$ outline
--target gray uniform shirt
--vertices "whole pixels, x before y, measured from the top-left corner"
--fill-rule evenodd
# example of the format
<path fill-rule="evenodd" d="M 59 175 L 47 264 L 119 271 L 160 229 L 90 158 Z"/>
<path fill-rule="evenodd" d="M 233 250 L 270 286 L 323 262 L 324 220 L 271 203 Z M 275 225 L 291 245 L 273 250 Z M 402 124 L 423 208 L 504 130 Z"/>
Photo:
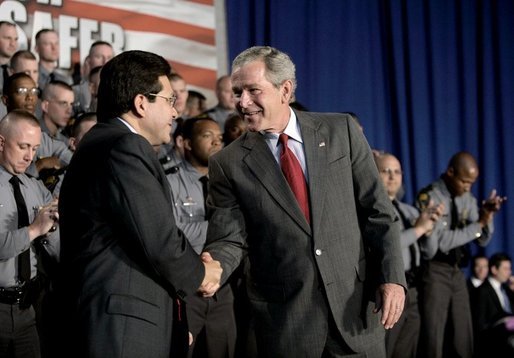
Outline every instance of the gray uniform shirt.
<path fill-rule="evenodd" d="M 25 227 L 18 229 L 18 220 L 17 209 L 12 186 L 9 182 L 12 176 L 0 165 L 0 287 L 11 287 L 18 284 L 17 257 L 20 253 L 26 250 L 30 245 L 31 251 L 30 257 L 31 263 L 31 277 L 35 277 L 37 273 L 36 265 L 37 261 L 34 248 L 29 239 L 28 228 Z M 24 174 L 19 175 L 21 191 L 26 203 L 30 223 L 35 219 L 35 211 L 33 208 L 45 205 L 51 202 L 53 198 L 51 194 L 40 181 L 29 177 Z M 53 257 L 58 258 L 60 245 L 59 236 L 59 228 L 56 231 L 47 235 L 44 246 L 48 253 Z"/>
<path fill-rule="evenodd" d="M 438 250 L 446 254 L 452 249 L 462 246 L 474 240 L 481 246 L 486 246 L 491 239 L 494 228 L 492 223 L 482 229 L 478 223 L 479 215 L 479 210 L 476 198 L 469 192 L 455 198 L 455 202 L 459 218 L 462 228 L 452 230 L 451 213 L 452 202 L 451 195 L 443 180 L 439 179 L 421 192 L 428 195 L 428 200 L 433 200 L 434 204 L 444 203 L 445 210 L 440 220 L 436 222 L 435 226 L 431 234 L 422 238 L 419 242 L 423 257 L 428 260 L 432 259 L 436 254 Z"/>
<path fill-rule="evenodd" d="M 177 225 L 185 234 L 193 248 L 197 253 L 201 253 L 205 243 L 208 224 L 206 217 L 202 184 L 200 180 L 202 176 L 187 160 L 184 160 L 176 166 L 180 169 L 174 173 L 167 174 L 167 178 L 171 188 L 171 194 L 174 207 L 173 211 Z"/>
<path fill-rule="evenodd" d="M 414 225 L 419 215 L 419 211 L 413 206 L 398 201 L 399 211 L 395 206 L 394 209 L 397 215 L 401 218 L 400 211 L 404 218 L 408 221 L 409 225 L 407 228 L 402 219 L 399 222 L 401 229 L 401 233 L 400 240 L 405 271 L 409 271 L 411 268 L 420 266 L 420 251 L 415 232 Z M 412 262 L 411 251 L 411 245 L 415 254 L 414 261 L 415 259 L 414 266 Z"/>
<path fill-rule="evenodd" d="M 66 166 L 70 163 L 73 153 L 67 146 L 64 142 L 51 138 L 46 132 L 42 131 L 41 144 L 36 153 L 38 158 L 43 158 L 47 157 L 54 156 L 58 157 L 63 165 Z M 39 176 L 34 163 L 29 167 L 26 172 L 35 177 Z"/>
<path fill-rule="evenodd" d="M 220 127 L 222 132 L 224 132 L 224 126 L 226 121 L 229 116 L 237 112 L 235 111 L 237 110 L 228 109 L 221 107 L 218 103 L 218 105 L 214 107 L 209 109 L 205 112 L 208 116 L 212 118 L 218 123 Z"/>

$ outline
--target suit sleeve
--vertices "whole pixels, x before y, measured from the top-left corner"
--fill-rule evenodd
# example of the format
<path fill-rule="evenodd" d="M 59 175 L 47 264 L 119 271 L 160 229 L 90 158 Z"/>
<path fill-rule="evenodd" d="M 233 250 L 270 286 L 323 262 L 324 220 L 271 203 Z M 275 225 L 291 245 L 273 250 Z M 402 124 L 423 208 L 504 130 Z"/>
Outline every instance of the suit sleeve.
<path fill-rule="evenodd" d="M 195 292 L 201 284 L 205 274 L 202 262 L 187 241 L 186 237 L 176 226 L 169 197 L 169 188 L 155 155 L 147 142 L 138 136 L 128 135 L 121 138 L 117 144 L 113 146 L 110 157 L 110 171 L 108 181 L 108 195 L 115 221 L 125 235 L 126 241 L 121 245 L 126 245 L 127 252 L 138 257 L 138 262 L 145 262 L 160 277 L 171 284 L 177 291 L 181 290 L 189 294 Z"/>
<path fill-rule="evenodd" d="M 219 260 L 222 264 L 223 271 L 222 276 L 222 283 L 226 282 L 231 273 L 235 270 L 246 255 L 246 233 L 244 217 L 235 194 L 235 190 L 226 176 L 221 165 L 217 160 L 215 155 L 209 159 L 209 195 L 207 204 L 213 209 L 213 213 L 209 221 L 205 251 L 210 253 L 214 259 Z"/>
<path fill-rule="evenodd" d="M 406 286 L 403 261 L 400 244 L 400 230 L 397 216 L 395 215 L 393 207 L 386 193 L 380 178 L 368 144 L 363 134 L 352 120 L 348 120 L 348 126 L 352 165 L 352 171 L 358 216 L 364 243 L 369 255 L 368 262 L 373 268 L 370 270 L 378 284 L 387 283 L 397 283 Z"/>

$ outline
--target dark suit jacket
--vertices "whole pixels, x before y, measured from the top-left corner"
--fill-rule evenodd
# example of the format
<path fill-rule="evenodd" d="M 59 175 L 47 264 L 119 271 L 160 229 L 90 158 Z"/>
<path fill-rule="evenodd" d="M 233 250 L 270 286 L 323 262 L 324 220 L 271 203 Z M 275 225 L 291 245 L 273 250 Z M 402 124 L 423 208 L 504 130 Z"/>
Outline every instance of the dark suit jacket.
<path fill-rule="evenodd" d="M 472 309 L 476 334 L 490 328 L 501 319 L 509 315 L 503 308 L 497 294 L 487 278 L 480 287 L 476 288 Z M 507 291 L 511 306 L 512 308 L 514 303 L 511 294 Z"/>
<path fill-rule="evenodd" d="M 374 293 L 378 283 L 391 282 L 405 284 L 405 279 L 399 239 L 399 227 L 391 203 L 384 190 L 368 145 L 362 133 L 350 118 L 343 115 L 296 112 L 300 124 L 309 176 L 308 180 L 310 200 L 311 225 L 308 224 L 262 135 L 258 133 L 247 133 L 212 157 L 209 164 L 210 186 L 210 203 L 215 211 L 209 225 L 207 251 L 222 262 L 224 279 L 235 269 L 247 251 L 250 265 L 249 295 L 255 316 L 257 343 L 260 356 L 279 357 L 320 357 L 324 347 L 328 330 L 329 313 L 334 317 L 337 327 L 350 347 L 357 352 L 365 352 L 383 344 L 384 330 L 379 323 L 380 314 L 372 314 Z"/>
<path fill-rule="evenodd" d="M 67 328 L 76 342 L 71 356 L 104 357 L 169 357 L 172 343 L 173 299 L 175 292 L 180 290 L 191 295 L 200 285 L 204 276 L 203 265 L 175 224 L 168 185 L 165 175 L 149 142 L 141 136 L 133 133 L 116 118 L 105 123 L 98 123 L 83 139 L 68 168 L 61 191 L 59 206 L 62 244 L 61 249 L 62 270 L 65 274 L 59 294 L 69 306 L 71 323 Z"/>

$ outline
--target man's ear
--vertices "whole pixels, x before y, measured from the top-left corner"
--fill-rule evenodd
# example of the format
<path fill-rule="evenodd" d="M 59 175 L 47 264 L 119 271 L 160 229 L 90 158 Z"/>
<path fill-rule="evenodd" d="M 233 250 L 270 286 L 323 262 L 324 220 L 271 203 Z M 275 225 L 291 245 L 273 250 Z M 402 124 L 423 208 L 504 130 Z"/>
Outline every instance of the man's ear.
<path fill-rule="evenodd" d="M 192 149 L 191 144 L 191 140 L 189 139 L 182 139 L 182 143 L 184 150 L 191 151 Z"/>
<path fill-rule="evenodd" d="M 43 113 L 48 113 L 48 111 L 49 101 L 47 100 L 42 100 L 41 103 L 41 109 Z"/>
<path fill-rule="evenodd" d="M 5 106 L 7 106 L 8 98 L 6 95 L 2 95 L 1 98 L 2 101 Z"/>
<path fill-rule="evenodd" d="M 281 94 L 282 103 L 289 103 L 292 95 L 292 91 L 293 85 L 291 81 L 290 80 L 286 80 L 281 86 L 280 88 Z"/>
<path fill-rule="evenodd" d="M 455 172 L 453 167 L 448 167 L 446 172 L 447 176 L 452 177 L 454 176 Z"/>
<path fill-rule="evenodd" d="M 139 94 L 134 98 L 133 102 L 134 106 L 134 111 L 138 116 L 143 117 L 145 116 L 146 111 L 148 103 L 148 99 L 143 95 Z"/>
<path fill-rule="evenodd" d="M 68 148 L 69 146 L 70 150 L 75 151 L 76 149 L 76 144 L 75 146 L 76 140 L 76 138 L 74 137 L 70 137 L 68 141 Z"/>

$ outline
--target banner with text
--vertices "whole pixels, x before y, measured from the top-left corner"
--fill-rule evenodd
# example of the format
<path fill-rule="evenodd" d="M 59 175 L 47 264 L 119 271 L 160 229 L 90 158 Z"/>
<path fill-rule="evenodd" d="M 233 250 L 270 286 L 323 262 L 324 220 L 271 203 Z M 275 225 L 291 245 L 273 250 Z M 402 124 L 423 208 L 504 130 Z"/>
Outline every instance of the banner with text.
<path fill-rule="evenodd" d="M 8 0 L 0 2 L 0 20 L 10 21 L 17 24 L 20 48 L 33 50 L 35 34 L 43 28 L 51 28 L 58 32 L 60 40 L 60 55 L 59 68 L 70 69 L 77 63 L 82 63 L 87 55 L 91 44 L 97 40 L 109 41 L 113 46 L 116 54 L 128 50 L 143 50 L 156 53 L 168 59 L 175 70 L 185 78 L 190 87 L 201 91 L 211 100 L 219 66 L 216 43 L 216 15 L 214 0 L 149 0 L 145 1 L 101 0 L 47 0 L 17 1 Z"/>

